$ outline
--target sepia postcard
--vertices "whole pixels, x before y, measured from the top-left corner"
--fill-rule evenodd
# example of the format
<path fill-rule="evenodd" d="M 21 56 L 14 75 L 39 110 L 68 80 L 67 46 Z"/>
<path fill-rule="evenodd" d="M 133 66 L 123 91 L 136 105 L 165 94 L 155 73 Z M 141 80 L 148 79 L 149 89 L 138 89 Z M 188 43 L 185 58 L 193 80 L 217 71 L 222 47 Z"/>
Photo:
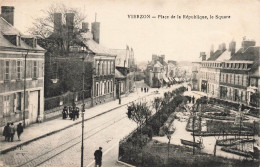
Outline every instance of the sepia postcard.
<path fill-rule="evenodd" d="M 46 0 L 0 0 L 1 11 L 0 16 L 0 167 L 32 167 L 36 166 L 61 167 L 168 167 L 258 167 L 260 162 L 259 158 L 260 68 L 260 0 L 218 0 L 214 1 L 200 0 Z"/>

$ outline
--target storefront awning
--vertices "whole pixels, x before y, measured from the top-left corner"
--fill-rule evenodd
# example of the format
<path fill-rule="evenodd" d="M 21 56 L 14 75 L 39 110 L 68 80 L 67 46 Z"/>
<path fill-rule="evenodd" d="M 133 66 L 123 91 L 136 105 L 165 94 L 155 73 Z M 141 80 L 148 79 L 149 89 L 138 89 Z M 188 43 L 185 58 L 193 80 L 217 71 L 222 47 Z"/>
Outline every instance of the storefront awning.
<path fill-rule="evenodd" d="M 115 78 L 118 79 L 122 79 L 126 77 L 121 73 L 121 72 L 116 69 L 115 70 Z"/>

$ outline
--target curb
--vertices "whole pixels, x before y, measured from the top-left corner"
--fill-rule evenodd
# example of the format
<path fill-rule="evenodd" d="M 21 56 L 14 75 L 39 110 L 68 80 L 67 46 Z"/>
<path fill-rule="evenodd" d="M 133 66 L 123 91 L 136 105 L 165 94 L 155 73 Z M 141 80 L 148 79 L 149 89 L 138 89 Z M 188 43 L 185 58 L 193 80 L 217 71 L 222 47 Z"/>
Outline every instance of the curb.
<path fill-rule="evenodd" d="M 130 164 L 128 164 L 119 160 L 117 160 L 117 164 L 118 163 L 122 165 L 124 165 L 128 167 L 137 167 Z"/>
<path fill-rule="evenodd" d="M 40 139 L 51 135 L 59 132 L 66 129 L 78 124 L 81 124 L 82 122 L 83 121 L 79 121 L 60 129 L 47 133 L 32 139 L 28 140 L 24 142 L 8 148 L 4 149 L 0 151 L 0 154 L 4 154 L 15 149 L 24 145 L 26 145 L 32 142 Z M 150 96 L 151 95 L 153 94 L 149 94 L 143 97 L 141 97 L 137 99 L 126 103 L 116 107 L 108 110 L 104 112 L 100 113 L 89 118 L 84 119 L 84 122 L 100 116 L 104 114 L 108 113 L 114 110 L 129 104 L 130 103 L 131 103 L 139 99 Z"/>

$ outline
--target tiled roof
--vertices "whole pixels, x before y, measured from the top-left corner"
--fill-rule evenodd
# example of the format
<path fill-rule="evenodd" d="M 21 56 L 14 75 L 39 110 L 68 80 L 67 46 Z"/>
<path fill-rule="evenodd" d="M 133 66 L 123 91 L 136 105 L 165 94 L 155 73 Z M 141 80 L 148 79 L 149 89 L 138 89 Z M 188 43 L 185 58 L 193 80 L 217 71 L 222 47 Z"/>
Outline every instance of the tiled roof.
<path fill-rule="evenodd" d="M 241 51 L 236 53 L 232 56 L 230 60 L 239 60 L 250 61 L 259 62 L 260 47 L 258 46 L 254 47 L 250 47 L 246 50 L 244 51 L 246 52 L 241 52 Z"/>
<path fill-rule="evenodd" d="M 0 30 L 3 34 L 10 35 L 10 34 L 15 35 L 22 35 L 16 28 L 7 22 L 4 18 L 0 17 Z"/>
<path fill-rule="evenodd" d="M 126 78 L 125 77 L 121 72 L 116 69 L 115 70 L 115 78 L 120 79 Z"/>
<path fill-rule="evenodd" d="M 87 34 L 83 33 L 81 33 L 78 37 L 81 42 L 83 42 L 84 46 L 85 44 L 87 48 L 94 53 L 99 54 L 115 56 L 111 51 L 110 49 L 104 47 L 93 40 L 94 39 L 88 38 L 83 38 L 86 37 Z"/>
<path fill-rule="evenodd" d="M 116 59 L 115 66 L 120 67 L 128 67 L 128 66 L 127 50 L 125 49 L 111 49 L 111 53 L 117 56 Z"/>
<path fill-rule="evenodd" d="M 0 47 L 4 47 L 20 49 L 24 49 L 37 50 L 43 51 L 45 50 L 38 45 L 35 47 L 34 48 L 27 44 L 22 40 L 20 42 L 21 45 L 19 46 L 13 45 L 10 41 L 3 36 L 6 35 L 18 35 L 23 37 L 27 37 L 25 36 L 13 26 L 6 21 L 6 20 L 1 17 L 0 18 Z"/>
<path fill-rule="evenodd" d="M 218 57 L 226 50 L 216 50 L 213 54 L 213 55 L 208 58 L 207 61 L 214 61 L 218 59 Z"/>
<path fill-rule="evenodd" d="M 230 59 L 231 57 L 231 52 L 227 50 L 223 52 L 217 59 L 217 61 L 225 61 Z"/>

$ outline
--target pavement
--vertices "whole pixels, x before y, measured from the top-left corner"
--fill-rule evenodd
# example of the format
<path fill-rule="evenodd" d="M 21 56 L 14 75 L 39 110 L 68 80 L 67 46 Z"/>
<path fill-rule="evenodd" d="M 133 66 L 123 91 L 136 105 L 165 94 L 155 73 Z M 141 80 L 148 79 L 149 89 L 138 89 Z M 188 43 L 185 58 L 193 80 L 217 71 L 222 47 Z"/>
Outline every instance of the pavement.
<path fill-rule="evenodd" d="M 7 153 L 7 152 L 15 149 L 16 148 L 34 141 L 45 137 L 66 129 L 82 122 L 81 114 L 79 118 L 80 119 L 75 120 L 75 121 L 67 119 L 68 120 L 63 120 L 61 114 L 60 118 L 59 118 L 41 123 L 32 124 L 24 129 L 24 131 L 21 136 L 21 141 L 18 141 L 17 132 L 14 137 L 14 142 L 8 142 L 4 141 L 4 136 L 0 136 L 0 154 Z M 119 105 L 118 100 L 116 100 L 97 106 L 91 108 L 86 110 L 84 116 L 84 120 L 86 121 L 102 115 L 113 110 L 125 105 L 136 100 L 141 99 L 152 94 L 153 90 L 154 89 L 150 89 L 149 93 L 139 92 L 130 94 L 122 99 L 120 104 Z"/>

